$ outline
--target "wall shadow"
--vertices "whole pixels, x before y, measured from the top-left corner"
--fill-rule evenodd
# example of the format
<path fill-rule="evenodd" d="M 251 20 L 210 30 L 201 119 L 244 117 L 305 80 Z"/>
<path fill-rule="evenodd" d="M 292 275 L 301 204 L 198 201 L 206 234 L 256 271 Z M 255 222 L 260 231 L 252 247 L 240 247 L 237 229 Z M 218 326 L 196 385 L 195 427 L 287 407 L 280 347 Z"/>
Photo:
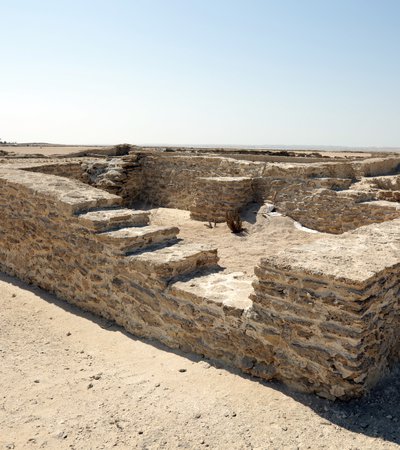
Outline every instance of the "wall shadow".
<path fill-rule="evenodd" d="M 263 205 L 262 203 L 253 202 L 249 202 L 241 211 L 241 215 L 242 219 L 251 224 L 255 224 L 257 220 L 257 215 Z"/>

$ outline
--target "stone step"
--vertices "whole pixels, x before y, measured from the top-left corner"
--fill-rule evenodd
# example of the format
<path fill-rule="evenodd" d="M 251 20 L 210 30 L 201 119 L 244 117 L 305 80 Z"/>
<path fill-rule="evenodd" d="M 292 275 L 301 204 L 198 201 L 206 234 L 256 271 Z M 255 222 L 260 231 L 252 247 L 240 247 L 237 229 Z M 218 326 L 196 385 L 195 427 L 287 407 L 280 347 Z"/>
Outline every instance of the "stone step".
<path fill-rule="evenodd" d="M 170 227 L 154 226 L 153 225 L 136 228 L 132 227 L 120 229 L 97 234 L 99 237 L 113 248 L 125 254 L 131 252 L 153 245 L 175 241 L 179 232 L 179 228 L 175 227 Z"/>
<path fill-rule="evenodd" d="M 252 284 L 252 279 L 247 277 L 241 272 L 231 272 L 210 270 L 193 277 L 185 276 L 171 284 L 169 288 L 170 295 L 199 304 L 205 303 L 218 305 L 218 307 L 222 306 L 226 314 L 232 315 L 241 316 L 243 312 L 250 309 L 253 303 L 249 297 L 254 291 Z"/>
<path fill-rule="evenodd" d="M 86 227 L 96 232 L 102 232 L 114 230 L 114 229 L 135 226 L 144 226 L 149 224 L 149 211 L 134 210 L 123 208 L 119 209 L 108 209 L 88 212 L 79 215 L 78 218 Z"/>
<path fill-rule="evenodd" d="M 205 244 L 189 243 L 182 241 L 173 245 L 155 248 L 137 252 L 128 256 L 129 260 L 135 268 L 137 270 L 149 273 L 154 277 L 161 278 L 168 281 L 178 276 L 195 272 L 200 269 L 216 267 L 218 262 L 217 248 Z"/>

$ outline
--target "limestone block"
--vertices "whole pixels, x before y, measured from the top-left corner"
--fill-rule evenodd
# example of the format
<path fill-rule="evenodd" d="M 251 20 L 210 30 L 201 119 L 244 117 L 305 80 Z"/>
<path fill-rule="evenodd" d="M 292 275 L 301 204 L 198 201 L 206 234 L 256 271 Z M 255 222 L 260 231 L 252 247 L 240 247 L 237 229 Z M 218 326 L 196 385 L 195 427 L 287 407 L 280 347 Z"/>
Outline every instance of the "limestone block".
<path fill-rule="evenodd" d="M 112 231 L 101 233 L 97 235 L 100 239 L 114 249 L 121 253 L 125 253 L 132 252 L 141 248 L 156 244 L 165 243 L 175 240 L 180 229 L 176 227 L 165 227 L 149 225 L 147 226 L 136 228 L 123 228 Z"/>
<path fill-rule="evenodd" d="M 85 213 L 78 215 L 79 220 L 88 228 L 99 232 L 108 231 L 116 228 L 120 228 L 132 226 L 144 226 L 149 224 L 149 211 L 136 210 L 138 211 L 122 208 L 117 209 L 99 210 Z"/>
<path fill-rule="evenodd" d="M 128 259 L 137 270 L 154 274 L 163 279 L 169 280 L 178 276 L 197 271 L 200 269 L 216 267 L 218 262 L 217 249 L 213 247 L 203 244 L 189 244 L 185 242 L 179 242 L 174 245 L 166 246 L 161 246 L 158 248 L 152 248 L 151 251 L 140 251 L 130 255 Z"/>

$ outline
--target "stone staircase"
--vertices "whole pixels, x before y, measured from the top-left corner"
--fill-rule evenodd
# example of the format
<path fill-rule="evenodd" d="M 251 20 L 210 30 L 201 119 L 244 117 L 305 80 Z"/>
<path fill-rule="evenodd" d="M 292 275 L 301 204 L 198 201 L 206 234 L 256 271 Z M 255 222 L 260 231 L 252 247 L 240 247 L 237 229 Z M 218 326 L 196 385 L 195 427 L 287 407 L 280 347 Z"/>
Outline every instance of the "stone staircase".
<path fill-rule="evenodd" d="M 144 226 L 149 224 L 149 211 L 137 211 L 124 208 L 119 209 L 101 210 L 87 212 L 79 215 L 79 220 L 84 223 L 86 227 L 91 229 L 96 232 L 103 232 L 110 231 L 114 229 L 137 226 Z"/>
<path fill-rule="evenodd" d="M 156 226 L 150 224 L 149 211 L 135 210 L 113 207 L 115 208 L 100 209 L 82 212 L 77 215 L 78 220 L 88 229 L 114 253 L 126 257 L 126 261 L 137 271 L 165 285 L 176 278 L 206 269 L 213 269 L 217 267 L 218 259 L 216 248 L 202 244 L 188 243 L 177 238 L 179 231 L 178 227 Z"/>
<path fill-rule="evenodd" d="M 194 273 L 209 268 L 217 267 L 218 260 L 217 249 L 203 244 L 187 243 L 183 241 L 179 241 L 170 245 L 146 248 L 144 250 L 133 253 L 128 256 L 130 262 L 139 270 L 152 273 L 155 276 L 168 282 L 180 276 Z"/>
<path fill-rule="evenodd" d="M 122 254 L 127 254 L 138 250 L 144 248 L 158 244 L 172 243 L 177 241 L 177 235 L 179 232 L 179 228 L 175 227 L 165 227 L 150 225 L 146 226 L 138 227 L 127 227 L 105 232 L 98 235 L 100 239 L 106 243 L 111 247 Z"/>

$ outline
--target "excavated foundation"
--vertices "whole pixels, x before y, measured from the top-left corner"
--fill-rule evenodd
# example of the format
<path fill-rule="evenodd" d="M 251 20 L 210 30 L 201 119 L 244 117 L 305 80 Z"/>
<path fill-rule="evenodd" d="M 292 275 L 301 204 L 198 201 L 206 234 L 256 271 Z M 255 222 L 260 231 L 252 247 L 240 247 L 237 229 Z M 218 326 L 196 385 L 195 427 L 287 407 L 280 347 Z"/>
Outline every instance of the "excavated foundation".
<path fill-rule="evenodd" d="M 163 152 L 153 149 L 139 149 L 125 156 L 110 158 L 85 158 L 4 160 L 0 167 L 0 266 L 3 271 L 35 284 L 84 309 L 113 320 L 135 335 L 157 339 L 168 346 L 203 355 L 264 379 L 277 379 L 296 389 L 334 399 L 361 396 L 399 360 L 400 244 L 400 158 L 394 155 L 353 160 L 314 158 L 284 161 L 284 157 L 242 158 L 237 153 L 228 158 L 214 153 L 189 154 L 185 151 Z M 247 230 L 234 237 L 223 222 L 226 212 L 241 211 Z M 197 227 L 190 224 L 190 220 L 204 221 Z M 176 210 L 185 210 L 187 215 L 181 217 Z"/>

